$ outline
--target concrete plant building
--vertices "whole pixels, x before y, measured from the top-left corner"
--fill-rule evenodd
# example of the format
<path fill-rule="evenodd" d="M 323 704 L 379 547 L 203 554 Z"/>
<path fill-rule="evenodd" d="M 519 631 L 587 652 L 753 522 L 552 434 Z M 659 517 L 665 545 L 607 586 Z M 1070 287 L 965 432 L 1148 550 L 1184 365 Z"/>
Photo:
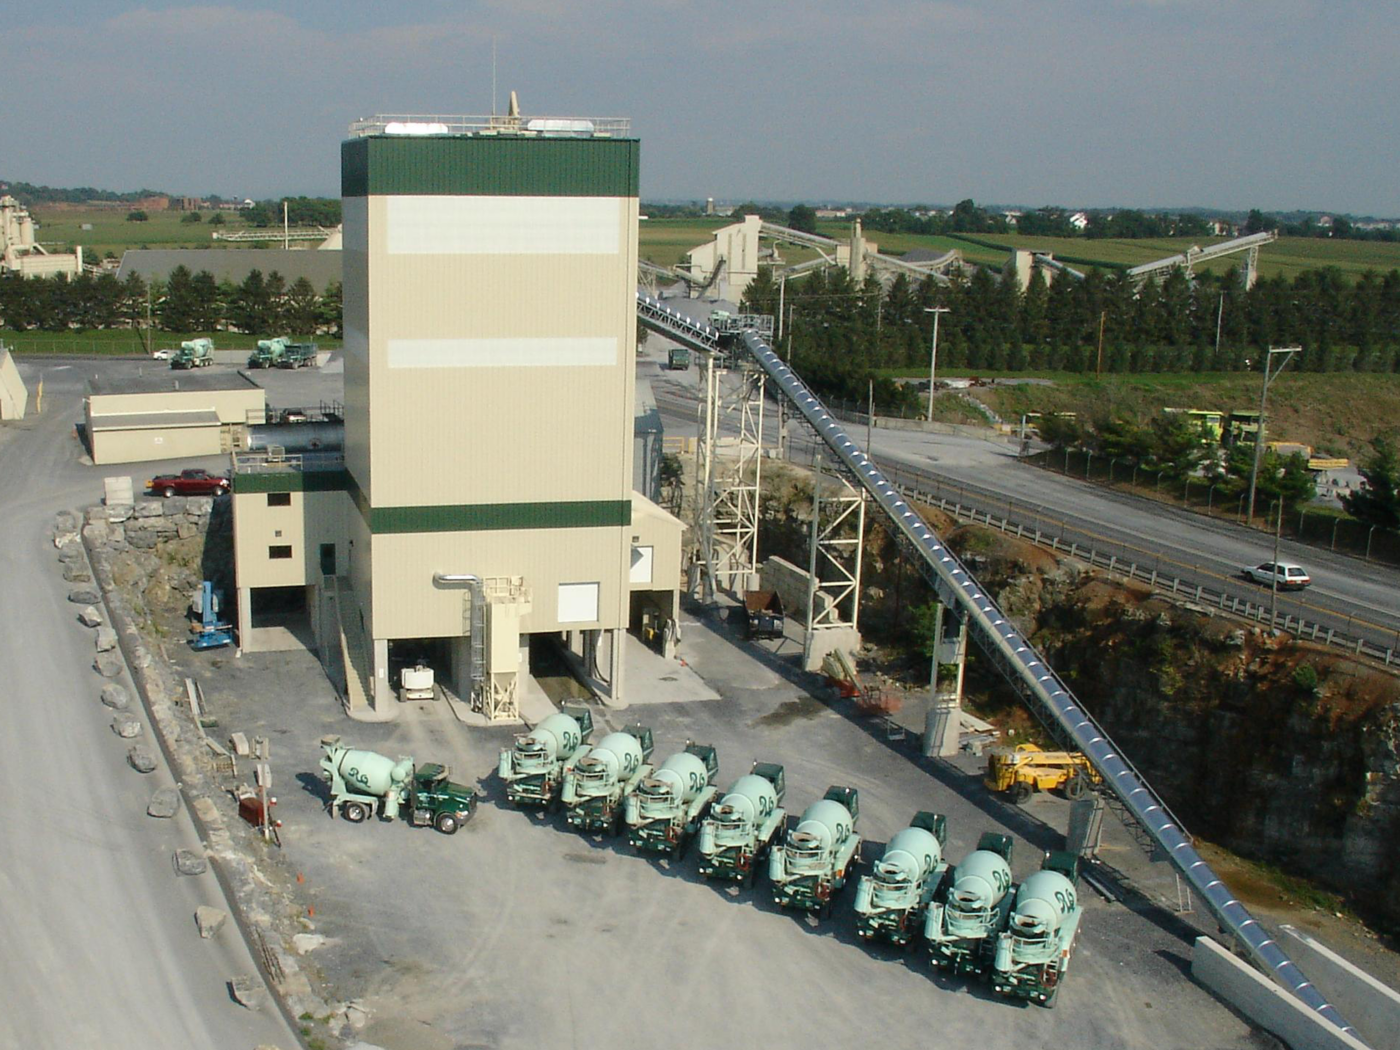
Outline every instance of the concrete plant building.
<path fill-rule="evenodd" d="M 258 640 L 256 588 L 305 586 L 312 629 L 326 645 L 327 602 L 335 600 L 348 699 L 383 711 L 394 695 L 396 650 L 429 654 L 442 682 L 491 717 L 512 716 L 530 634 L 569 632 L 589 661 L 608 653 L 604 672 L 614 696 L 621 696 L 623 638 L 639 595 L 674 615 L 680 576 L 680 522 L 633 490 L 638 143 L 619 127 L 584 121 L 525 122 L 516 118 L 465 119 L 449 126 L 363 121 L 342 148 L 345 387 L 345 454 L 240 464 L 233 480 L 240 618 L 245 648 Z"/>
<path fill-rule="evenodd" d="M 163 367 L 151 374 L 90 380 L 83 410 L 87 442 L 94 464 L 102 465 L 217 455 L 244 447 L 248 428 L 266 422 L 266 392 L 243 373 L 176 372 Z"/>

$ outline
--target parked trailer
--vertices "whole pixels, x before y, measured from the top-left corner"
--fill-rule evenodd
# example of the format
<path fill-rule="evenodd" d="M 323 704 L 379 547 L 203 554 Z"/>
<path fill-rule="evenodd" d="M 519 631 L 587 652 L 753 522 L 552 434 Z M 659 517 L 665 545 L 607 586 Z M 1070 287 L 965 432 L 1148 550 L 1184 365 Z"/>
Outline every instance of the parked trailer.
<path fill-rule="evenodd" d="M 927 910 L 924 934 L 931 948 L 933 966 L 959 974 L 984 974 L 991 968 L 998 935 L 1005 929 L 1013 900 L 1010 864 L 1012 841 L 1008 835 L 987 832 L 982 835 L 977 848 L 954 869 L 945 901 L 932 903 Z"/>
<path fill-rule="evenodd" d="M 786 826 L 786 812 L 782 807 L 785 794 L 785 767 L 774 763 L 756 762 L 749 773 L 739 779 L 711 809 L 709 815 L 700 826 L 698 844 L 700 874 L 708 878 L 735 880 L 751 885 L 755 881 L 758 868 Z"/>
<path fill-rule="evenodd" d="M 655 772 L 641 781 L 636 791 L 627 797 L 624 809 L 629 841 L 634 848 L 644 852 L 667 853 L 677 857 L 684 856 L 690 842 L 713 803 L 718 791 L 714 784 L 718 771 L 717 753 L 712 746 L 687 743 L 684 750 L 667 758 Z"/>
<path fill-rule="evenodd" d="M 498 775 L 505 782 L 508 801 L 518 806 L 558 808 L 565 771 L 587 752 L 587 744 L 593 728 L 591 711 L 583 705 L 564 705 L 561 711 L 549 715 L 529 732 L 516 737 L 514 747 L 500 751 Z"/>
<path fill-rule="evenodd" d="M 1066 851 L 1046 854 L 1040 871 L 1026 879 L 1019 888 L 1006 930 L 998 936 L 991 979 L 994 991 L 1005 996 L 1028 1000 L 1049 1008 L 1054 1008 L 1072 954 L 1083 909 L 1077 897 L 1078 858 Z"/>
<path fill-rule="evenodd" d="M 283 354 L 276 363 L 277 368 L 294 369 L 313 366 L 317 358 L 318 346 L 314 343 L 292 343 L 288 342 Z"/>
<path fill-rule="evenodd" d="M 861 840 L 856 831 L 859 809 L 858 791 L 854 788 L 831 786 L 821 800 L 808 807 L 795 829 L 790 831 L 784 844 L 771 850 L 769 861 L 769 877 L 773 885 L 774 901 L 781 908 L 792 907 L 828 917 L 831 913 L 834 899 L 845 885 L 854 867 L 859 864 Z"/>
<path fill-rule="evenodd" d="M 621 829 L 626 799 L 653 770 L 649 762 L 653 749 L 651 729 L 635 724 L 625 731 L 611 733 L 576 760 L 564 775 L 561 797 L 569 824 L 580 829 L 617 832 Z"/>
<path fill-rule="evenodd" d="M 911 823 L 892 838 L 870 874 L 862 876 L 857 887 L 854 906 L 860 936 L 868 940 L 880 940 L 902 946 L 911 945 L 921 933 L 928 905 L 941 896 L 949 866 L 943 858 L 943 848 L 946 842 L 946 817 L 922 810 L 915 815 Z"/>

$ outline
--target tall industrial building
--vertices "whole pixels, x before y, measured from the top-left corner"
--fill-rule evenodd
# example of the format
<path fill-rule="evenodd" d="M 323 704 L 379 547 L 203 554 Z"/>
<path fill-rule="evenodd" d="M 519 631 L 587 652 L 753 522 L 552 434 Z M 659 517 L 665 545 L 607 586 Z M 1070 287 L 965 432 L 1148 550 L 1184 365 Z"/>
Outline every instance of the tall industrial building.
<path fill-rule="evenodd" d="M 526 634 L 554 632 L 614 633 L 608 678 L 620 693 L 622 640 L 637 592 L 652 593 L 670 614 L 679 580 L 680 523 L 633 491 L 638 145 L 621 122 L 500 118 L 443 122 L 357 122 L 342 149 L 345 401 L 345 450 L 336 485 L 321 481 L 302 488 L 345 488 L 341 543 L 319 567 L 349 583 L 338 598 L 340 627 L 363 657 L 366 690 L 377 708 L 391 697 L 394 643 L 435 641 L 455 692 L 474 695 L 487 714 L 510 713 Z M 262 541 L 277 515 L 240 497 L 269 482 L 235 477 L 236 521 L 240 593 L 262 576 Z M 307 548 L 318 545 L 320 529 L 302 510 Z M 314 557 L 303 555 L 307 586 L 317 586 Z"/>

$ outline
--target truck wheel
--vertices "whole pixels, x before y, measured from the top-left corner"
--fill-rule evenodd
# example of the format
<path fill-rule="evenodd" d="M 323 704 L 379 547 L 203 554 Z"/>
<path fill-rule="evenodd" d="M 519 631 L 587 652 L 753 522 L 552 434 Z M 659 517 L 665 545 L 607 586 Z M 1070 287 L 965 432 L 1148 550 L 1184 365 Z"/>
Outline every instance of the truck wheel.
<path fill-rule="evenodd" d="M 444 812 L 439 814 L 434 821 L 434 825 L 439 832 L 446 835 L 455 834 L 459 828 L 460 824 L 456 816 L 451 813 Z"/>
<path fill-rule="evenodd" d="M 368 809 L 363 804 L 356 802 L 346 802 L 342 808 L 343 818 L 352 823 L 362 823 L 368 818 Z"/>
<path fill-rule="evenodd" d="M 1060 986 L 1058 983 L 1051 992 L 1048 998 L 1042 1004 L 1045 1009 L 1054 1009 L 1057 1001 Z"/>
<path fill-rule="evenodd" d="M 1087 777 L 1079 770 L 1075 770 L 1067 778 L 1064 789 L 1066 797 L 1072 800 L 1082 799 L 1088 792 Z"/>
<path fill-rule="evenodd" d="M 1030 783 L 1023 781 L 1019 781 L 1013 785 L 1011 792 L 1011 797 L 1013 802 L 1018 806 L 1026 803 L 1030 798 L 1033 793 L 1033 789 Z"/>

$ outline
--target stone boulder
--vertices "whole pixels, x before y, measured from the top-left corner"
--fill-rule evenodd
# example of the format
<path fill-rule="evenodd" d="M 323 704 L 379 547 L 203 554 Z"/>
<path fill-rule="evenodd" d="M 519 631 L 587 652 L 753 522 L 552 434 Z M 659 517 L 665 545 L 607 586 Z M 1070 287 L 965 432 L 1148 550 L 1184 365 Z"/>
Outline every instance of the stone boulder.
<path fill-rule="evenodd" d="M 97 626 L 95 634 L 95 645 L 98 652 L 103 653 L 116 649 L 118 642 L 116 631 L 110 627 L 104 626 Z"/>
<path fill-rule="evenodd" d="M 93 665 L 98 674 L 105 678 L 114 678 L 120 676 L 123 670 L 123 664 L 117 652 L 100 652 L 94 661 Z"/>
<path fill-rule="evenodd" d="M 127 756 L 129 764 L 137 771 L 144 774 L 152 772 L 156 767 L 156 761 L 154 756 L 148 748 L 142 745 L 135 745 L 128 750 Z"/>
<path fill-rule="evenodd" d="M 205 873 L 208 868 L 208 862 L 204 856 L 190 849 L 180 849 L 175 852 L 173 860 L 177 872 L 182 875 L 193 876 Z"/>
<path fill-rule="evenodd" d="M 78 619 L 85 626 L 90 627 L 98 627 L 104 623 L 104 619 L 98 610 L 93 606 L 86 606 L 78 615 Z"/>
<path fill-rule="evenodd" d="M 100 697 L 102 703 L 108 707 L 118 711 L 125 710 L 129 703 L 129 695 L 122 685 L 114 683 L 110 683 L 102 687 Z"/>
<path fill-rule="evenodd" d="M 141 735 L 143 727 L 140 721 L 128 715 L 119 714 L 113 718 L 111 725 L 114 732 L 123 739 L 132 739 Z"/>
<path fill-rule="evenodd" d="M 149 816 L 162 819 L 172 818 L 179 809 L 179 795 L 177 789 L 173 787 L 162 787 L 154 793 L 148 803 L 146 812 Z"/>
<path fill-rule="evenodd" d="M 101 601 L 101 597 L 99 593 L 90 589 L 77 589 L 70 592 L 68 596 L 68 600 L 73 603 L 86 606 L 91 605 L 95 605 Z"/>
<path fill-rule="evenodd" d="M 210 939 L 220 932 L 229 918 L 228 913 L 220 909 L 208 906 L 202 905 L 196 908 L 195 920 L 201 938 Z"/>

